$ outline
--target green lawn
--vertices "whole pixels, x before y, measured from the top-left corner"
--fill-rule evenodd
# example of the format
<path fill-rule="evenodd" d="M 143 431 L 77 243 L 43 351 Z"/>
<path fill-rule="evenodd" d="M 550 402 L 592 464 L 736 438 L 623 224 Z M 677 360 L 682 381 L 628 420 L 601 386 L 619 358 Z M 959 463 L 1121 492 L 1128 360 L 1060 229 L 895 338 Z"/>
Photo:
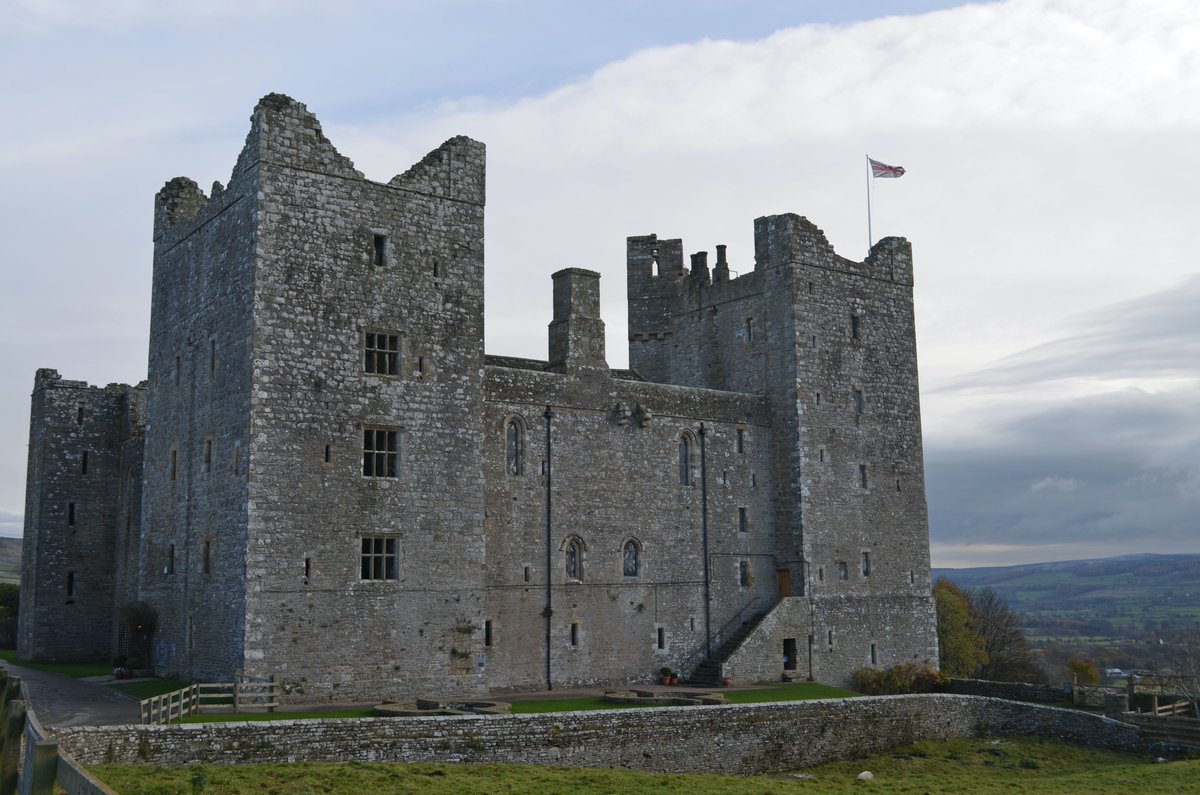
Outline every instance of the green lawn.
<path fill-rule="evenodd" d="M 109 661 L 101 661 L 77 663 L 45 663 L 26 661 L 17 659 L 15 650 L 0 650 L 0 659 L 13 664 L 28 668 L 61 674 L 75 678 L 80 678 L 92 676 L 111 675 L 113 668 Z"/>
<path fill-rule="evenodd" d="M 212 713 L 189 716 L 183 719 L 182 723 L 200 723 L 254 721 L 289 720 L 312 719 L 353 718 L 373 717 L 374 712 L 370 709 L 353 709 L 347 710 L 306 711 L 298 712 L 270 712 Z"/>
<path fill-rule="evenodd" d="M 734 704 L 854 697 L 861 694 L 814 683 L 804 682 L 751 690 L 727 690 L 715 689 L 711 692 L 724 692 L 727 703 Z M 650 707 L 659 706 L 649 701 L 644 704 L 615 704 L 598 696 L 564 699 L 535 699 L 512 702 L 512 713 L 537 713 Z M 684 687 L 685 691 L 694 691 L 698 688 Z"/>
<path fill-rule="evenodd" d="M 787 792 L 831 794 L 865 792 L 994 795 L 1013 793 L 1076 793 L 1092 795 L 1125 795 L 1129 793 L 1194 793 L 1200 791 L 1200 761 L 1154 764 L 1144 757 L 1095 751 L 1048 741 L 1021 738 L 1001 740 L 962 740 L 926 742 L 861 759 L 827 764 L 803 771 L 809 778 L 775 775 L 742 777 L 654 774 L 626 771 L 508 765 L 309 763 L 168 768 L 106 765 L 93 768 L 94 773 L 119 792 L 158 795 L 173 793 L 219 793 L 231 795 L 300 795 L 320 793 L 430 793 L 434 795 L 494 795 L 498 793 L 625 793 L 632 795 L 667 793 L 761 794 Z M 856 781 L 856 775 L 866 769 L 875 775 L 871 782 Z"/>

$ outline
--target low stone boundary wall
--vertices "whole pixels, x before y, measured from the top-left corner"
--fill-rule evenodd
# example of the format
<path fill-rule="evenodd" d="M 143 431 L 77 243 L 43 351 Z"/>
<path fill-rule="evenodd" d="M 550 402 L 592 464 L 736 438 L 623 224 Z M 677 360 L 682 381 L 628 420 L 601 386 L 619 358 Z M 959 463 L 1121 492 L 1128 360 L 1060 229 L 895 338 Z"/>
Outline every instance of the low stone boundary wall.
<path fill-rule="evenodd" d="M 314 720 L 115 727 L 74 727 L 58 730 L 58 742 L 85 766 L 107 762 L 171 765 L 319 761 L 514 763 L 638 769 L 650 771 L 749 774 L 784 771 L 860 755 L 924 739 L 1033 735 L 1113 750 L 1133 750 L 1141 745 L 1137 728 L 1102 717 L 1074 711 L 997 699 L 946 694 L 926 694 L 764 704 L 685 707 L 539 714 Z"/>
<path fill-rule="evenodd" d="M 1013 700 L 1043 703 L 1071 703 L 1071 694 L 1060 687 L 1026 683 L 968 679 L 951 679 L 949 686 L 949 692 L 957 694 L 983 696 Z"/>

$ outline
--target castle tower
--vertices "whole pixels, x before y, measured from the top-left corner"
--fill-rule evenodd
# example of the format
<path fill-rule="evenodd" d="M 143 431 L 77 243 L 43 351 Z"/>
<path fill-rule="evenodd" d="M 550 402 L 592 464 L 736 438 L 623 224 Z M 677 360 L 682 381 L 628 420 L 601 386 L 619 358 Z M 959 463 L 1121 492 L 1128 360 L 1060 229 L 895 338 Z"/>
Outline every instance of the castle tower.
<path fill-rule="evenodd" d="M 656 236 L 630 237 L 628 247 L 630 363 L 644 377 L 667 383 L 765 395 L 771 404 L 775 543 L 774 564 L 780 602 L 789 602 L 791 628 L 773 625 L 770 632 L 786 635 L 800 668 L 822 681 L 845 681 L 854 669 L 867 665 L 885 666 L 908 660 L 936 662 L 937 655 L 929 577 L 928 532 L 924 490 L 912 292 L 911 248 L 902 238 L 880 240 L 863 263 L 837 256 L 821 231 L 804 218 L 789 214 L 756 219 L 754 270 L 731 280 L 723 246 L 711 286 L 704 257 L 694 257 L 692 271 L 651 272 L 650 262 L 663 248 Z"/>
<path fill-rule="evenodd" d="M 99 389 L 80 381 L 63 380 L 56 370 L 38 369 L 33 390 L 21 580 L 18 653 L 22 659 L 64 661 L 103 658 L 127 649 L 114 644 L 114 638 L 122 639 L 116 609 L 132 601 L 135 588 L 130 572 L 131 554 L 136 552 L 139 515 L 144 389 L 114 384 Z"/>
<path fill-rule="evenodd" d="M 190 180 L 171 180 L 157 196 L 147 443 L 143 596 L 160 611 L 154 661 L 158 671 L 194 678 L 228 678 L 233 670 L 277 674 L 300 700 L 379 698 L 424 692 L 477 692 L 481 686 L 470 641 L 455 630 L 479 622 L 482 600 L 482 478 L 478 462 L 482 365 L 484 149 L 478 142 L 456 137 L 386 184 L 367 181 L 326 139 L 317 120 L 303 105 L 279 94 L 261 100 L 229 185 L 204 196 Z"/>

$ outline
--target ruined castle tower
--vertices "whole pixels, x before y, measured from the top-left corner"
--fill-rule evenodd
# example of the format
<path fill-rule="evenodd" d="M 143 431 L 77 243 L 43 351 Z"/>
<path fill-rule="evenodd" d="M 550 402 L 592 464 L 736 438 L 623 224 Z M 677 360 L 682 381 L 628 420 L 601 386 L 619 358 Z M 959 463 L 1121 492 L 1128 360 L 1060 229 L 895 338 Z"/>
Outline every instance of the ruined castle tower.
<path fill-rule="evenodd" d="M 700 679 L 776 680 L 783 674 L 842 683 L 856 667 L 936 660 L 925 512 L 909 247 L 902 239 L 881 240 L 864 263 L 838 257 L 815 226 L 792 214 L 757 219 L 754 269 L 735 278 L 722 245 L 711 272 L 703 251 L 685 268 L 681 241 L 632 236 L 628 242 L 630 370 L 612 369 L 606 361 L 597 272 L 571 267 L 555 274 L 547 360 L 483 355 L 484 147 L 456 137 L 386 184 L 368 181 L 329 143 L 312 113 L 288 97 L 269 95 L 259 103 L 229 184 L 204 193 L 187 178 L 169 181 L 155 201 L 153 298 L 148 382 L 144 388 L 89 389 L 39 371 L 33 411 L 22 654 L 63 660 L 74 652 L 49 636 L 51 623 L 66 620 L 95 652 L 122 649 L 121 605 L 142 600 L 158 612 L 151 662 L 159 672 L 200 680 L 228 680 L 238 671 L 279 677 L 291 702 L 346 701 L 646 680 L 664 665 Z M 77 391 L 105 402 L 104 441 L 85 440 L 70 415 Z M 87 485 L 102 530 L 84 535 L 59 515 Z M 72 468 L 81 449 L 106 449 L 105 478 L 84 482 Z"/>

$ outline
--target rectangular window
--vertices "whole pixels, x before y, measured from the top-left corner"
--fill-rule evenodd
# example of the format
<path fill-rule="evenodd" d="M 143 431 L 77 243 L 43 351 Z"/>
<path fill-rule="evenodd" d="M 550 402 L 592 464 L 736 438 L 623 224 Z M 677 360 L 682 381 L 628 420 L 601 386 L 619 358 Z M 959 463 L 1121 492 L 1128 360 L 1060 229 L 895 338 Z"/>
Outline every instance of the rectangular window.
<path fill-rule="evenodd" d="M 368 373 L 387 375 L 399 375 L 399 336 L 395 334 L 368 332 L 365 334 L 364 353 L 364 370 Z"/>
<path fill-rule="evenodd" d="M 863 391 L 855 389 L 852 394 L 854 411 L 856 415 L 862 415 L 864 407 Z"/>
<path fill-rule="evenodd" d="M 211 555 L 212 541 L 207 539 L 203 542 L 202 555 L 202 574 L 211 574 Z"/>
<path fill-rule="evenodd" d="M 75 572 L 68 572 L 66 576 L 66 596 L 68 600 L 73 600 L 75 593 Z"/>
<path fill-rule="evenodd" d="M 87 450 L 81 452 L 80 473 L 82 475 L 88 475 L 89 455 Z"/>
<path fill-rule="evenodd" d="M 827 631 L 827 644 L 831 649 L 834 644 L 834 633 L 832 629 Z"/>
<path fill-rule="evenodd" d="M 326 444 L 324 450 L 324 463 L 331 463 L 331 445 Z"/>
<path fill-rule="evenodd" d="M 181 356 L 175 356 L 175 382 L 176 384 L 180 383 L 181 379 L 181 373 L 182 367 Z"/>
<path fill-rule="evenodd" d="M 868 488 L 868 484 L 867 465 L 863 464 L 859 464 L 859 476 L 861 488 L 866 489 Z"/>
<path fill-rule="evenodd" d="M 747 318 L 744 325 L 745 331 L 745 337 L 747 342 L 753 342 L 754 338 L 754 325 L 753 318 Z"/>
<path fill-rule="evenodd" d="M 745 454 L 745 429 L 740 427 L 736 429 L 736 452 L 740 454 Z"/>
<path fill-rule="evenodd" d="M 216 344 L 215 340 L 210 340 L 209 376 L 215 375 L 216 365 Z"/>
<path fill-rule="evenodd" d="M 211 472 L 212 456 L 212 450 L 213 444 L 211 439 L 206 439 L 205 442 L 203 461 L 204 471 L 207 473 Z"/>
<path fill-rule="evenodd" d="M 738 531 L 744 533 L 748 531 L 748 510 L 744 507 L 739 507 L 738 512 Z"/>
<path fill-rule="evenodd" d="M 530 582 L 530 566 L 523 566 L 523 581 L 526 583 Z"/>
<path fill-rule="evenodd" d="M 81 403 L 77 405 L 76 420 L 76 425 L 82 425 L 84 421 L 84 417 L 85 409 L 84 405 Z"/>
<path fill-rule="evenodd" d="M 838 578 L 841 580 L 848 580 L 848 565 L 845 561 L 841 561 L 837 563 L 838 571 Z"/>
<path fill-rule="evenodd" d="M 825 462 L 826 458 L 826 452 L 825 448 L 819 448 L 819 462 Z"/>
<path fill-rule="evenodd" d="M 310 557 L 305 557 L 304 562 L 304 577 L 306 583 L 311 575 L 311 562 L 312 562 Z"/>
<path fill-rule="evenodd" d="M 367 477 L 381 477 L 394 478 L 398 477 L 398 432 L 394 430 L 376 429 L 364 429 L 363 456 L 363 475 Z"/>
<path fill-rule="evenodd" d="M 484 629 L 484 643 L 485 647 L 491 647 L 493 644 L 493 625 L 491 620 L 485 620 Z"/>
<path fill-rule="evenodd" d="M 387 260 L 386 256 L 387 240 L 386 236 L 381 234 L 373 234 L 373 253 L 372 257 L 373 265 L 377 267 L 385 267 Z"/>
<path fill-rule="evenodd" d="M 871 665 L 877 665 L 877 648 L 875 643 L 870 643 L 870 661 Z"/>
<path fill-rule="evenodd" d="M 576 648 L 579 644 L 579 622 L 572 622 L 570 626 L 570 645 Z"/>
<path fill-rule="evenodd" d="M 850 335 L 852 339 L 860 339 L 861 326 L 860 317 L 856 315 L 852 315 L 850 318 Z"/>
<path fill-rule="evenodd" d="M 76 522 L 76 502 L 69 502 L 67 506 L 67 522 L 68 526 L 74 526 Z"/>
<path fill-rule="evenodd" d="M 169 547 L 167 563 L 165 567 L 165 574 L 172 575 L 175 573 L 175 545 L 171 544 Z"/>
<path fill-rule="evenodd" d="M 871 575 L 871 569 L 870 552 L 862 552 L 862 576 L 867 577 Z"/>
<path fill-rule="evenodd" d="M 659 627 L 656 631 L 656 644 L 658 650 L 665 650 L 665 628 Z"/>
<path fill-rule="evenodd" d="M 389 537 L 362 537 L 361 542 L 361 567 L 360 580 L 397 580 L 397 539 Z"/>
<path fill-rule="evenodd" d="M 170 481 L 175 481 L 177 478 L 177 451 L 173 449 L 170 452 L 169 475 Z"/>

